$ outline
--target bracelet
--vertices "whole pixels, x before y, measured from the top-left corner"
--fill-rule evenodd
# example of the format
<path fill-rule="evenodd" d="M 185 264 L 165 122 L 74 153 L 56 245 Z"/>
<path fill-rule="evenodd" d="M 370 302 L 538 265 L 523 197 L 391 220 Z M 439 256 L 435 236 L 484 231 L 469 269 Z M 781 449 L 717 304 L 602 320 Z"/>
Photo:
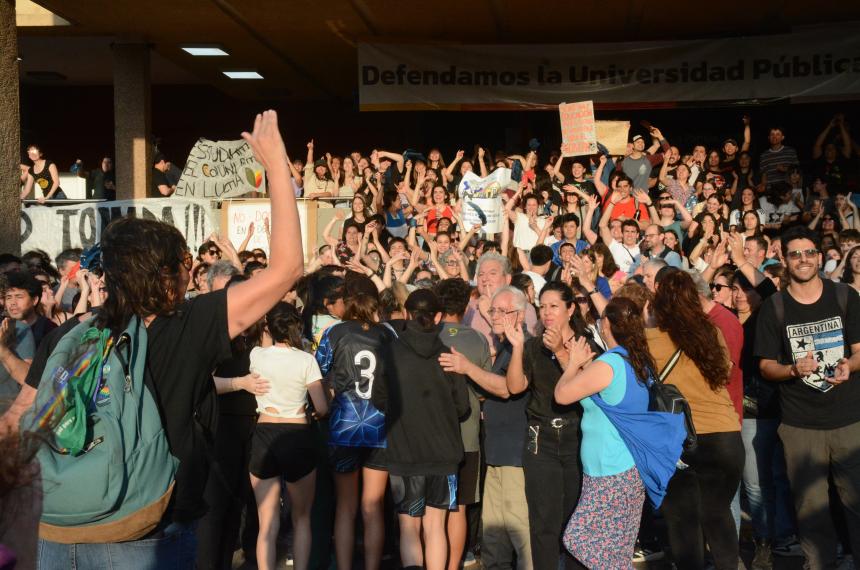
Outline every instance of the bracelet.
<path fill-rule="evenodd" d="M 595 286 L 595 288 L 588 292 L 588 294 L 589 296 L 599 292 L 597 288 Z"/>

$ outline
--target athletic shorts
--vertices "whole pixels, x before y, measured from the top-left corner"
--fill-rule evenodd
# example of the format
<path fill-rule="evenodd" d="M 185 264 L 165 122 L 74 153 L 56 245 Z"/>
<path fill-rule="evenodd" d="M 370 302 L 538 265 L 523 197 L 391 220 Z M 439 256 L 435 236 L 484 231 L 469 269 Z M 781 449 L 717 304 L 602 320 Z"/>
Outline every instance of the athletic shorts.
<path fill-rule="evenodd" d="M 480 453 L 476 451 L 474 452 L 465 452 L 463 461 L 459 464 L 457 486 L 457 505 L 470 505 L 478 503 L 480 500 L 479 494 L 480 476 Z"/>
<path fill-rule="evenodd" d="M 448 510 L 457 510 L 457 474 L 448 475 L 407 475 L 403 476 L 395 475 L 390 475 L 392 497 L 398 513 L 416 517 L 424 516 L 426 506 Z"/>
<path fill-rule="evenodd" d="M 363 467 L 377 470 L 386 471 L 385 452 L 385 448 L 359 447 L 354 447 L 334 445 L 329 445 L 328 452 L 329 465 L 331 466 L 335 473 L 351 473 L 356 471 Z"/>
<path fill-rule="evenodd" d="M 314 438 L 311 428 L 305 424 L 258 423 L 253 434 L 249 470 L 255 476 L 261 479 L 266 479 L 282 476 L 288 482 L 293 483 L 311 473 L 316 468 Z"/>

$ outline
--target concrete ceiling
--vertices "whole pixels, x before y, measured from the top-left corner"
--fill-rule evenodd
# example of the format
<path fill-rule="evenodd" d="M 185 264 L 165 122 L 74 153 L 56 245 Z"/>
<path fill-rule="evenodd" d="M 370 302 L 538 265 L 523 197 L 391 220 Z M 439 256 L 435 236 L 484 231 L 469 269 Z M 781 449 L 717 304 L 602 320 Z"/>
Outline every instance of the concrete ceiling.
<path fill-rule="evenodd" d="M 444 0 L 424 2 L 381 0 L 75 0 L 35 0 L 40 5 L 71 23 L 68 27 L 19 27 L 22 79 L 26 83 L 52 82 L 31 72 L 54 72 L 66 77 L 53 83 L 106 85 L 112 82 L 110 43 L 114 41 L 143 41 L 153 45 L 152 75 L 154 84 L 207 84 L 241 99 L 316 100 L 352 100 L 357 97 L 356 42 L 365 41 L 488 43 L 559 43 L 716 37 L 787 32 L 792 27 L 860 19 L 860 2 L 819 0 L 812 9 L 808 2 L 781 0 L 703 2 L 627 0 Z M 229 52 L 229 57 L 211 58 L 193 57 L 180 50 L 181 44 L 218 44 Z M 229 69 L 254 69 L 265 77 L 261 81 L 228 80 L 220 72 Z"/>

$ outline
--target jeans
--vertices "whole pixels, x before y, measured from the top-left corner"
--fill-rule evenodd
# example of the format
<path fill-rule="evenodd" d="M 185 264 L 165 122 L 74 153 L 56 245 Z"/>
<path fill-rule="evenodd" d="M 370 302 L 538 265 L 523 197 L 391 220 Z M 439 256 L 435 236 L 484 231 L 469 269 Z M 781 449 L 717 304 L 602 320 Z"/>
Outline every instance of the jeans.
<path fill-rule="evenodd" d="M 742 487 L 746 495 L 755 536 L 764 539 L 782 539 L 794 534 L 793 510 L 787 477 L 783 446 L 777 432 L 779 425 L 779 419 L 751 419 L 743 419 L 742 435 L 746 454 Z"/>
<path fill-rule="evenodd" d="M 699 434 L 697 448 L 692 452 L 685 452 L 681 458 L 689 467 L 677 470 L 670 481 L 662 506 L 673 560 L 680 570 L 701 570 L 704 566 L 704 548 L 703 537 L 707 541 L 717 570 L 737 570 L 739 555 L 737 528 L 731 512 L 731 504 L 740 483 L 744 459 L 744 448 L 739 432 Z"/>
<path fill-rule="evenodd" d="M 38 551 L 38 570 L 67 570 L 71 568 L 79 570 L 191 570 L 195 567 L 196 549 L 195 524 L 181 524 L 174 523 L 167 527 L 158 537 L 119 543 L 63 544 L 39 539 Z"/>
<path fill-rule="evenodd" d="M 582 472 L 580 457 L 580 433 L 578 419 L 561 427 L 553 427 L 547 422 L 536 421 L 530 417 L 523 463 L 528 509 L 532 556 L 534 570 L 558 570 L 560 553 L 564 558 L 564 568 L 569 569 L 584 568 L 562 547 L 561 538 L 566 524 L 577 504 L 581 488 Z"/>
<path fill-rule="evenodd" d="M 242 519 L 242 511 L 248 504 L 250 496 L 253 508 L 246 508 L 246 526 L 257 527 L 257 511 L 251 490 L 248 469 L 251 441 L 257 417 L 250 416 L 221 414 L 219 418 L 214 450 L 218 466 L 211 468 L 204 495 L 209 510 L 200 521 L 197 529 L 198 545 L 198 556 L 197 565 L 200 570 L 230 570 Z M 253 545 L 249 551 L 254 552 Z"/>
<path fill-rule="evenodd" d="M 831 476 L 841 502 L 852 549 L 856 557 L 860 550 L 860 421 L 844 427 L 832 429 L 804 429 L 783 424 L 779 428 L 778 433 L 784 444 L 788 476 L 791 486 L 797 515 L 799 539 L 810 570 L 836 569 L 836 550 L 838 538 L 831 515 L 828 476 Z"/>

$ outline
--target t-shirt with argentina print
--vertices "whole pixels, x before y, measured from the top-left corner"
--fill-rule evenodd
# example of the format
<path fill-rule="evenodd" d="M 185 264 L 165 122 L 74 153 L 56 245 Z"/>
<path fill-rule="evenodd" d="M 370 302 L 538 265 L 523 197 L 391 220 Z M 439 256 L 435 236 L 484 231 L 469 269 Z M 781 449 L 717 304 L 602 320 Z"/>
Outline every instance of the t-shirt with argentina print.
<path fill-rule="evenodd" d="M 841 358 L 851 356 L 850 345 L 860 342 L 860 295 L 848 294 L 845 315 L 840 308 L 836 288 L 843 285 L 824 279 L 821 297 L 813 304 L 800 304 L 787 293 L 783 294 L 784 323 L 777 322 L 774 305 L 777 295 L 771 296 L 761 307 L 757 325 L 755 355 L 760 358 L 776 360 L 782 364 L 790 364 L 811 352 L 820 365 L 818 371 L 805 378 L 794 378 L 779 383 L 783 423 L 796 427 L 811 429 L 835 429 L 860 421 L 860 373 L 854 371 L 848 381 L 835 386 L 824 379 L 833 376 L 836 365 Z"/>

